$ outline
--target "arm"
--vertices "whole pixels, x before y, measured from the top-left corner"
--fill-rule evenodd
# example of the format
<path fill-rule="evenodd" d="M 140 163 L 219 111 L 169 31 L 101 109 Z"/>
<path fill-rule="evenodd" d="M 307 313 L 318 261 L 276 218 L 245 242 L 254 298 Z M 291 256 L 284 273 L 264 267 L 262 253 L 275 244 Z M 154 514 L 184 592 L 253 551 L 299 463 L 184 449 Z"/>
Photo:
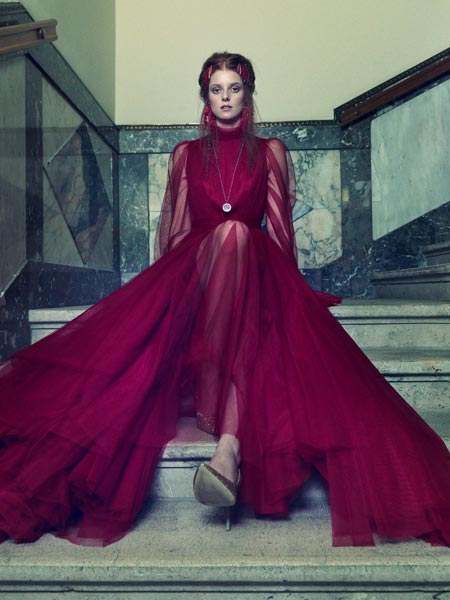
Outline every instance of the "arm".
<path fill-rule="evenodd" d="M 168 176 L 167 184 L 157 230 L 155 246 L 155 258 L 159 258 L 167 252 L 176 246 L 191 229 L 191 223 L 187 198 L 188 186 L 186 174 L 186 163 L 188 154 L 189 142 L 182 142 L 176 146 L 169 159 Z"/>
<path fill-rule="evenodd" d="M 297 250 L 292 218 L 292 211 L 296 198 L 296 189 L 293 165 L 289 152 L 284 144 L 280 140 L 273 138 L 267 141 L 268 188 L 266 212 L 267 216 L 267 230 L 268 234 L 291 260 L 297 265 Z"/>

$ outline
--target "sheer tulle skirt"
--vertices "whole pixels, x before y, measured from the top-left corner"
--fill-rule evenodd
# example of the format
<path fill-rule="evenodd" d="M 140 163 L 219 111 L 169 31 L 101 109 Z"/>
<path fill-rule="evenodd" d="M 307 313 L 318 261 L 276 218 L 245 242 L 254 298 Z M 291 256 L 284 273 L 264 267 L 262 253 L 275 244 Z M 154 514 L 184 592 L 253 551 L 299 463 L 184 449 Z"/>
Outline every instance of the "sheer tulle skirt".
<path fill-rule="evenodd" d="M 163 447 L 174 436 L 180 408 L 196 412 L 199 427 L 214 434 L 235 433 L 241 442 L 243 484 L 240 499 L 261 514 L 287 514 L 289 496 L 300 488 L 315 466 L 328 481 L 335 545 L 373 544 L 373 534 L 391 538 L 423 537 L 434 543 L 450 543 L 450 487 L 449 454 L 442 441 L 386 382 L 325 307 L 333 298 L 313 293 L 278 246 L 265 234 L 238 221 L 227 221 L 214 227 L 198 226 L 157 263 L 63 329 L 11 358 L 0 368 L 1 433 L 4 446 L 0 456 L 0 530 L 19 541 L 32 541 L 48 529 L 79 543 L 112 543 L 131 527 L 144 500 Z"/>

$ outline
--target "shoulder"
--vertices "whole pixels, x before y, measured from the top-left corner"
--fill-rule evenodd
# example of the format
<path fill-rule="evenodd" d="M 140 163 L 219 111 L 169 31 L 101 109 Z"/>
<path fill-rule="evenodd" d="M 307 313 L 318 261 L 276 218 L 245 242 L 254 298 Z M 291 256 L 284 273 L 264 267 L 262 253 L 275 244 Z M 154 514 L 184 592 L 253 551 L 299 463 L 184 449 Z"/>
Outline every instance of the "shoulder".
<path fill-rule="evenodd" d="M 180 160 L 186 159 L 188 153 L 189 147 L 192 142 L 188 141 L 181 141 L 176 145 L 171 153 L 171 158 L 174 163 L 178 162 Z"/>
<path fill-rule="evenodd" d="M 276 154 L 285 154 L 287 150 L 287 148 L 283 141 L 278 138 L 266 138 L 265 140 L 266 146 L 267 148 Z"/>
<path fill-rule="evenodd" d="M 266 157 L 269 165 L 272 167 L 277 164 L 282 168 L 286 170 L 287 164 L 290 160 L 289 152 L 286 146 L 283 141 L 277 138 L 265 138 L 264 141 L 266 149 Z"/>

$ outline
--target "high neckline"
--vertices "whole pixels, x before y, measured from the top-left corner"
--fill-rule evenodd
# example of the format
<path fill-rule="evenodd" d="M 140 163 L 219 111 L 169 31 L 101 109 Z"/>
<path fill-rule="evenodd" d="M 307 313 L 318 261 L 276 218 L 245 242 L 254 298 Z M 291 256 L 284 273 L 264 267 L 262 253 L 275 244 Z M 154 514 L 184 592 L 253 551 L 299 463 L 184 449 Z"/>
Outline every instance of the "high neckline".
<path fill-rule="evenodd" d="M 231 128 L 225 128 L 217 127 L 218 137 L 219 140 L 227 140 L 238 139 L 242 137 L 242 128 L 240 124 L 238 126 Z"/>

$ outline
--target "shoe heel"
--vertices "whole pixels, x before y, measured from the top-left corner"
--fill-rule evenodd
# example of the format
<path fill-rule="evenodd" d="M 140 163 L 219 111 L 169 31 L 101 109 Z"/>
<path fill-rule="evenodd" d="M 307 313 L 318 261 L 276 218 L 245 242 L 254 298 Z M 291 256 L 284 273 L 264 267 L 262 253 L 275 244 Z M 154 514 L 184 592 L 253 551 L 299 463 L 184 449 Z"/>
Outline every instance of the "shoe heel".
<path fill-rule="evenodd" d="M 229 507 L 224 507 L 225 509 L 225 525 L 226 531 L 230 531 L 231 529 L 231 507 L 227 506 Z"/>

